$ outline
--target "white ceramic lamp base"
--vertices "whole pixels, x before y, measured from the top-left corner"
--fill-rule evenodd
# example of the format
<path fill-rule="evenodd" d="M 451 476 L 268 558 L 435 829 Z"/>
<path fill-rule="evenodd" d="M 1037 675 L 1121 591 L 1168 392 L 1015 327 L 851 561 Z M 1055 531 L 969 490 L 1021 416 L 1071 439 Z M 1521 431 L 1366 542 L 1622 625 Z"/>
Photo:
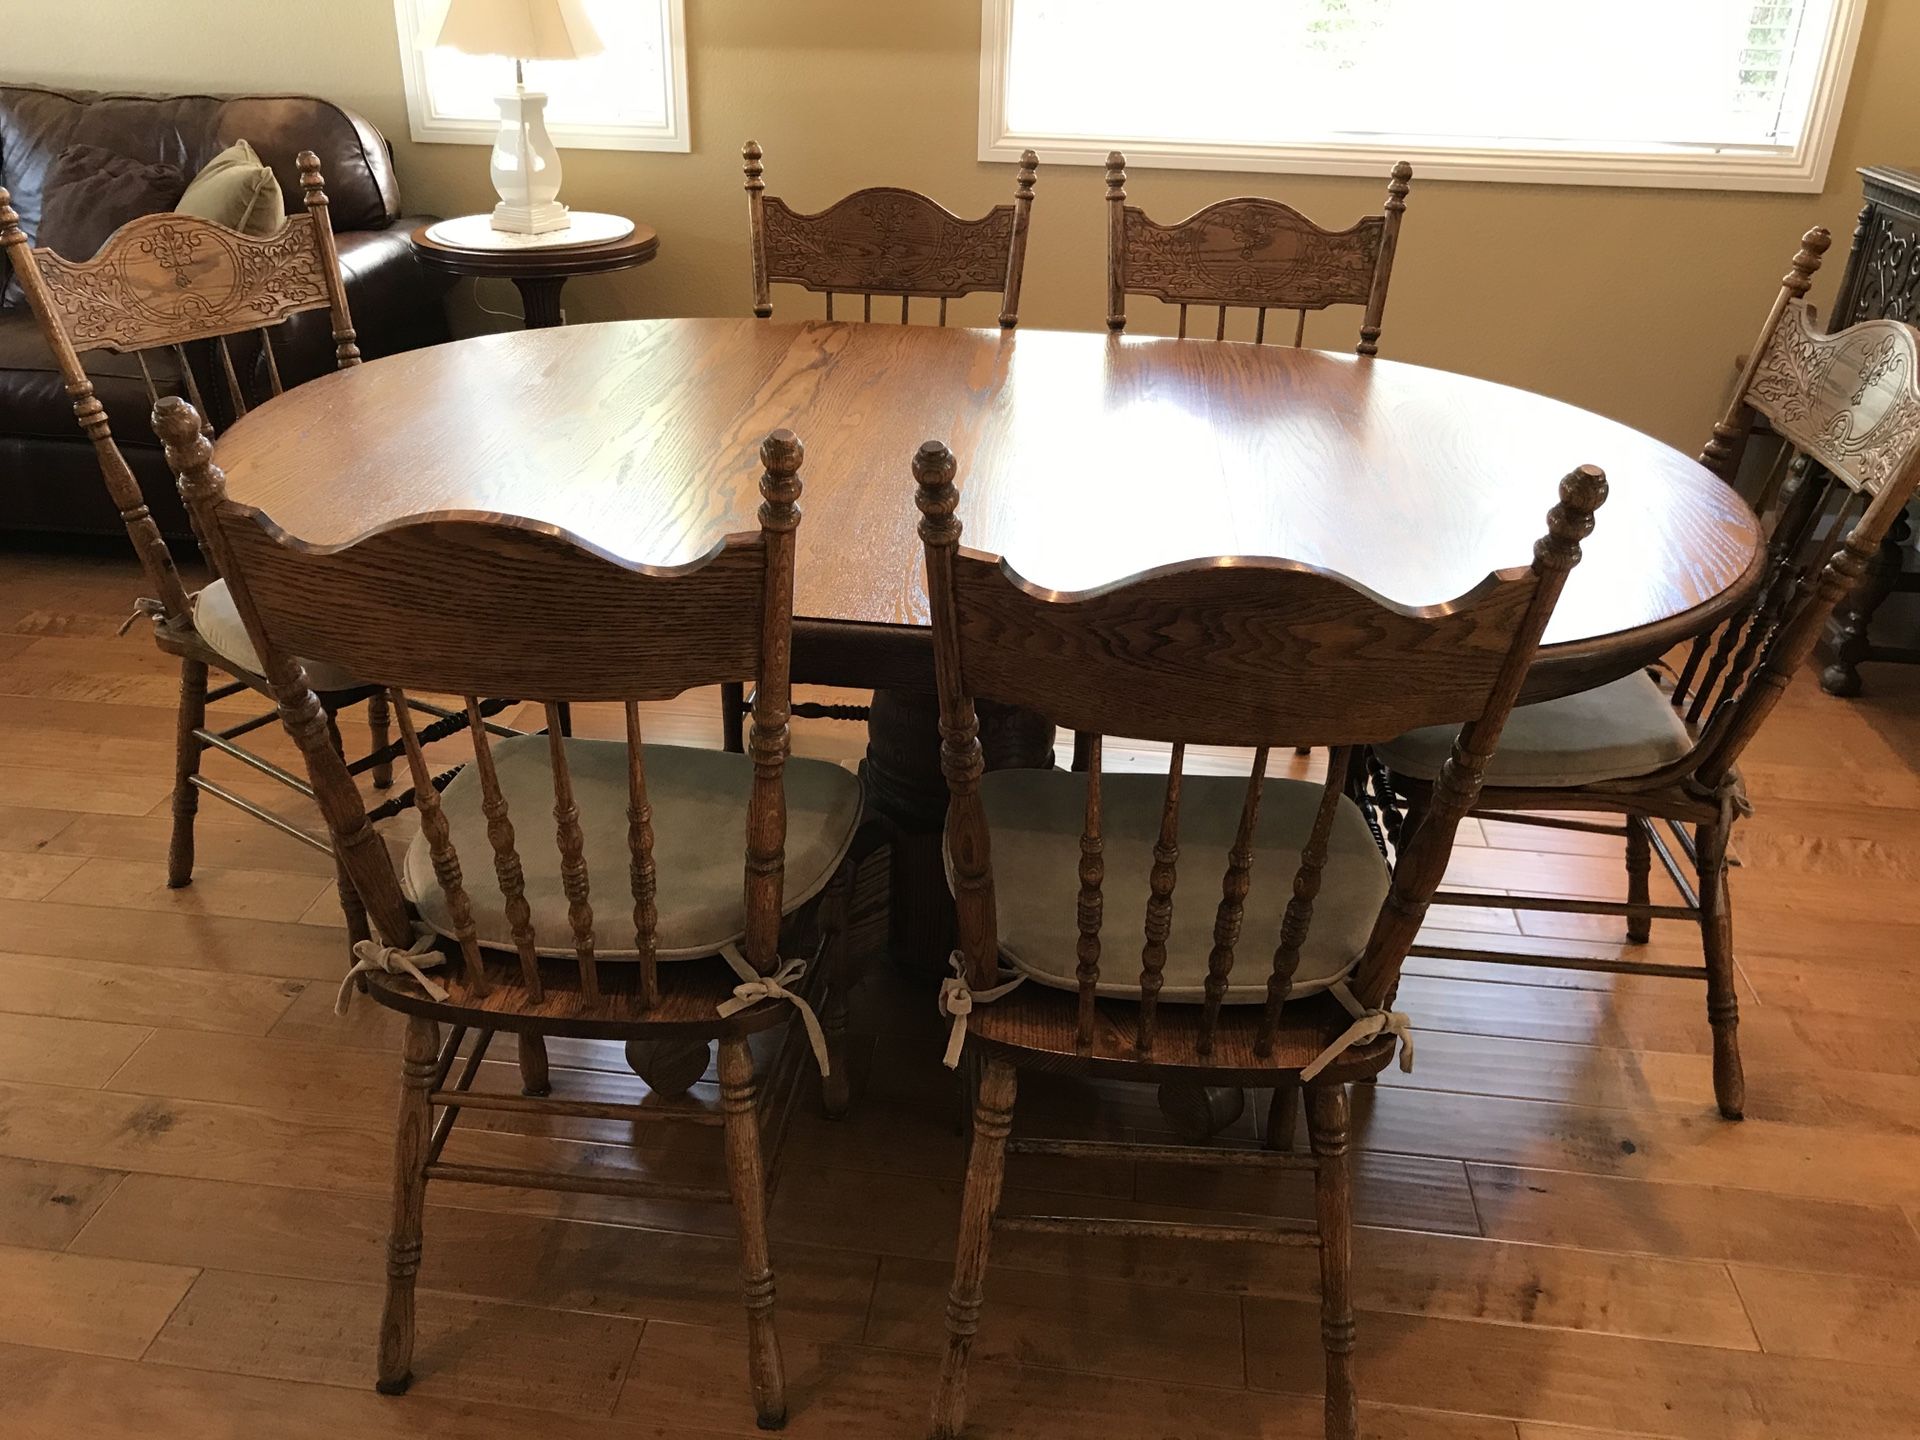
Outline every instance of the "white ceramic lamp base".
<path fill-rule="evenodd" d="M 490 157 L 490 174 L 499 199 L 491 218 L 492 229 L 521 234 L 543 234 L 567 228 L 570 223 L 568 208 L 557 201 L 562 171 L 560 157 L 543 121 L 547 95 L 522 88 L 498 98 L 503 123 Z"/>

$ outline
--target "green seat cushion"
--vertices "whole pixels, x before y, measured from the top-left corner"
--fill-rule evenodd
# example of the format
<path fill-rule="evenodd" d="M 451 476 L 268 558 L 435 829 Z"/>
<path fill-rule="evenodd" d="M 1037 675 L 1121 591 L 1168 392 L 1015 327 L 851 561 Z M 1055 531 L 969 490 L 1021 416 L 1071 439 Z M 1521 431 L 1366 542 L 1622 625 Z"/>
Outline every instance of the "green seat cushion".
<path fill-rule="evenodd" d="M 1688 754 L 1694 739 L 1669 699 L 1643 671 L 1620 680 L 1563 698 L 1514 708 L 1484 777 L 1487 785 L 1530 788 L 1569 788 L 1592 782 L 1644 775 Z M 1436 780 L 1458 732 L 1458 726 L 1434 726 L 1408 732 L 1375 750 L 1391 771 L 1417 780 Z"/>
<path fill-rule="evenodd" d="M 213 221 L 247 234 L 261 236 L 276 234 L 285 224 L 286 210 L 278 180 L 245 140 L 239 140 L 209 161 L 187 186 L 175 208 L 178 213 Z"/>
<path fill-rule="evenodd" d="M 643 755 L 655 840 L 657 958 L 666 960 L 710 956 L 745 932 L 744 860 L 753 763 L 746 755 L 667 745 L 645 745 Z M 574 738 L 564 742 L 584 839 L 596 958 L 633 959 L 637 952 L 630 879 L 627 748 L 623 742 Z M 522 867 L 537 949 L 545 956 L 574 953 L 568 903 L 561 877 L 548 738 L 537 734 L 494 741 L 492 751 Z M 793 757 L 784 767 L 788 815 L 783 910 L 789 914 L 824 890 L 850 847 L 863 805 L 858 778 L 828 762 Z M 477 769 L 469 764 L 445 789 L 441 799 L 481 943 L 508 950 L 515 948 L 495 872 Z M 413 839 L 404 862 L 404 888 L 425 922 L 439 934 L 454 935 L 449 905 L 435 878 L 431 852 L 423 835 Z"/>
<path fill-rule="evenodd" d="M 1000 951 L 1006 960 L 1038 983 L 1076 990 L 1078 869 L 1085 808 L 1086 775 L 1056 771 L 1002 770 L 984 775 L 980 792 L 988 821 Z M 1161 1002 L 1201 1003 L 1228 852 L 1238 827 L 1247 781 L 1231 776 L 1188 776 L 1183 781 L 1179 818 L 1177 875 Z M 1138 996 L 1145 908 L 1165 788 L 1164 775 L 1111 773 L 1101 779 L 1105 874 L 1099 995 L 1122 999 Z M 1294 995 L 1319 991 L 1349 974 L 1361 957 L 1389 887 L 1389 870 L 1357 805 L 1342 797 L 1331 828 L 1327 861 L 1293 986 Z M 1306 781 L 1270 778 L 1264 784 L 1246 904 L 1225 1003 L 1263 1003 L 1283 915 L 1323 789 Z"/>

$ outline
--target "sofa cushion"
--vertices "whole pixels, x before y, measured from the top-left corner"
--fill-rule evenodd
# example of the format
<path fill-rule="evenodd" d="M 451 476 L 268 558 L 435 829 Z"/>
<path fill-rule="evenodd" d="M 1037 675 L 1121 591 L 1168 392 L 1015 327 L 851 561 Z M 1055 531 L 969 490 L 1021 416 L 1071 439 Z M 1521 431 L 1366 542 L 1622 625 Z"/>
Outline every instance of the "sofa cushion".
<path fill-rule="evenodd" d="M 86 439 L 76 420 L 51 351 L 30 309 L 0 312 L 0 429 L 9 435 L 70 442 L 85 449 Z M 95 350 L 80 357 L 106 410 L 112 435 L 121 446 L 159 448 L 150 423 L 152 406 L 136 356 Z M 183 393 L 180 369 L 172 352 L 156 351 L 146 357 L 156 385 L 162 393 Z M 98 481 L 97 468 L 89 452 L 86 463 Z"/>
<path fill-rule="evenodd" d="M 93 145 L 72 145 L 62 152 L 49 173 L 48 198 L 37 243 L 66 259 L 85 260 L 94 256 L 113 233 L 133 219 L 174 208 L 187 187 L 184 177 L 177 165 L 143 162 Z"/>
<path fill-rule="evenodd" d="M 209 161 L 187 186 L 176 207 L 179 213 L 211 221 L 252 236 L 274 235 L 285 226 L 286 208 L 276 179 L 245 139 L 239 140 Z"/>

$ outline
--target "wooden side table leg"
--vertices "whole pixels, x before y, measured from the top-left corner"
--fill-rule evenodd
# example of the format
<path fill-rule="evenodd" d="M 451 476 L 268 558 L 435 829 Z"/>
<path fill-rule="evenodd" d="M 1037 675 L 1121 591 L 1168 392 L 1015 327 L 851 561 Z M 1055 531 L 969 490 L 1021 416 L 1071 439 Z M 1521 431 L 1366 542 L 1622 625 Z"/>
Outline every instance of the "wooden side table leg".
<path fill-rule="evenodd" d="M 1873 617 L 1893 589 L 1901 572 L 1903 556 L 1912 533 L 1910 518 L 1903 511 L 1892 526 L 1855 590 L 1840 603 L 1828 620 L 1820 648 L 1822 689 L 1828 694 L 1845 697 L 1857 696 L 1863 688 L 1858 666 L 1868 658 L 1871 650 L 1870 628 Z"/>
<path fill-rule="evenodd" d="M 549 328 L 563 324 L 561 296 L 565 281 L 564 277 L 515 277 L 514 282 L 522 297 L 524 320 L 527 328 Z"/>

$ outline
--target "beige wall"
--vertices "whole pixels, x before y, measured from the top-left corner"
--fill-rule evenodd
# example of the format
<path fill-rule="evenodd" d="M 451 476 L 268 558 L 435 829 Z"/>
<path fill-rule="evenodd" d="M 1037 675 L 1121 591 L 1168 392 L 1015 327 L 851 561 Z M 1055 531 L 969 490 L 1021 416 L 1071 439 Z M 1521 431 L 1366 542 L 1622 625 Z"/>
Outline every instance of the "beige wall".
<path fill-rule="evenodd" d="M 1619 418 L 1690 449 L 1699 444 L 1802 229 L 1817 222 L 1835 230 L 1836 254 L 1814 298 L 1831 296 L 1858 202 L 1858 164 L 1920 164 L 1920 0 L 1871 0 L 1826 193 L 1810 196 L 1414 181 L 1382 354 L 1540 390 Z M 688 0 L 693 154 L 567 151 L 565 197 L 576 207 L 624 211 L 653 223 L 663 238 L 658 260 L 637 273 L 572 282 L 567 301 L 574 318 L 745 312 L 749 296 L 737 147 L 750 136 L 767 146 L 770 188 L 809 208 L 863 183 L 905 183 L 975 213 L 1011 192 L 1012 169 L 976 162 L 978 0 Z M 6 22 L 5 79 L 154 89 L 297 90 L 321 94 L 364 112 L 392 138 L 408 207 L 447 215 L 490 205 L 484 148 L 409 141 L 391 0 L 83 0 L 25 5 Z M 1096 329 L 1104 314 L 1102 183 L 1095 167 L 1045 167 L 1043 155 L 1022 314 L 1029 325 Z M 1235 175 L 1136 170 L 1131 194 L 1153 213 L 1172 216 L 1247 187 L 1282 196 L 1329 224 L 1378 207 L 1382 184 L 1371 179 Z M 1329 347 L 1348 345 L 1357 316 L 1309 329 Z M 1594 83 L 1569 68 L 1566 84 Z M 487 303 L 511 305 L 503 286 Z"/>

